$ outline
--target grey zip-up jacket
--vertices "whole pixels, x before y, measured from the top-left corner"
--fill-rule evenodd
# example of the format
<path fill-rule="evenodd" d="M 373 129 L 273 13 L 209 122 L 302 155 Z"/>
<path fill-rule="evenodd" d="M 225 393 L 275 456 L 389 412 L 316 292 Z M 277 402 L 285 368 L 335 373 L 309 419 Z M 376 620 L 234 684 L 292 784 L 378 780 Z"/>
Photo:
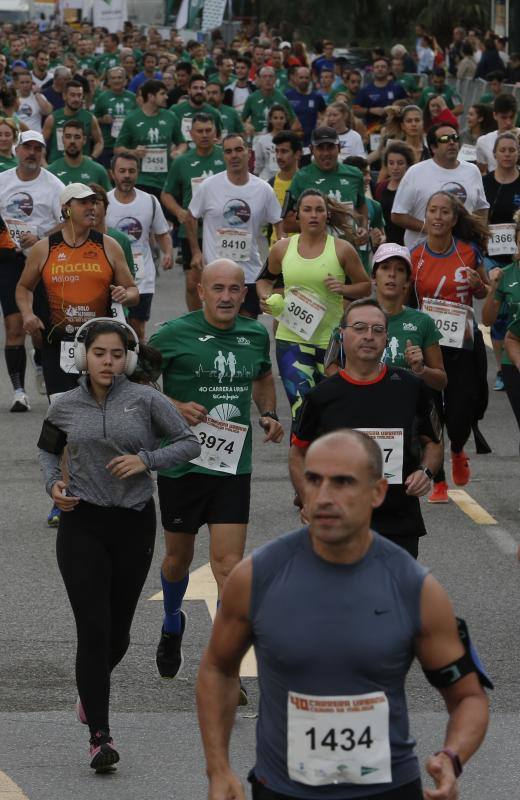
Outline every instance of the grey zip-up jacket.
<path fill-rule="evenodd" d="M 169 468 L 196 458 L 200 453 L 199 442 L 173 404 L 158 391 L 148 386 L 132 383 L 125 375 L 116 375 L 103 405 L 99 404 L 89 390 L 87 375 L 80 378 L 78 387 L 61 395 L 49 407 L 39 444 L 39 461 L 44 474 L 46 488 L 49 495 L 55 482 L 62 479 L 59 450 L 63 448 L 66 436 L 68 467 L 70 479 L 66 494 L 79 497 L 86 502 L 105 507 L 120 507 L 141 510 L 153 494 L 154 486 L 149 470 L 124 479 L 115 478 L 105 466 L 117 455 L 137 454 L 150 470 Z M 45 432 L 49 422 L 60 443 L 47 448 Z M 164 439 L 169 442 L 164 448 L 159 446 Z"/>

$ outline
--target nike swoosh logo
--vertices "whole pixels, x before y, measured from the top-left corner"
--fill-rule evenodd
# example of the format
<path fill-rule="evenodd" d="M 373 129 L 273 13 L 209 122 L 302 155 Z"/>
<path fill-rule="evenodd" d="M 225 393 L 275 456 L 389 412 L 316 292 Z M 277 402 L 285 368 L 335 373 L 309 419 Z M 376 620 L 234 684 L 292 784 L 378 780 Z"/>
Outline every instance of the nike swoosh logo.
<path fill-rule="evenodd" d="M 518 282 L 513 282 L 515 283 L 509 284 L 509 288 L 513 288 L 514 286 L 518 285 Z"/>
<path fill-rule="evenodd" d="M 205 335 L 207 336 L 199 337 L 199 341 L 204 342 L 205 342 L 213 338 L 216 338 L 212 335 Z"/>
<path fill-rule="evenodd" d="M 375 609 L 374 611 L 375 615 L 381 615 L 385 614 L 390 613 L 391 610 L 390 609 L 386 610 L 381 610 Z"/>
<path fill-rule="evenodd" d="M 125 412 L 130 412 L 137 409 L 137 407 L 133 407 L 127 408 L 125 406 L 124 411 Z"/>

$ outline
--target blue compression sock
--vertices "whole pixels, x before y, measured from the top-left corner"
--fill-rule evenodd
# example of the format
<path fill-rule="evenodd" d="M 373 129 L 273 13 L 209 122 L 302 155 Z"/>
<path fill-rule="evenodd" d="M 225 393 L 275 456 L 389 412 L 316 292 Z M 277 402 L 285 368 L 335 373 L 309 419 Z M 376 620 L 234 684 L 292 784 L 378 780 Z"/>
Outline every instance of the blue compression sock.
<path fill-rule="evenodd" d="M 163 601 L 165 613 L 163 624 L 164 632 L 174 634 L 179 634 L 181 630 L 181 620 L 180 611 L 182 603 L 189 581 L 189 574 L 180 581 L 171 582 L 167 581 L 161 571 L 161 580 L 163 591 Z"/>

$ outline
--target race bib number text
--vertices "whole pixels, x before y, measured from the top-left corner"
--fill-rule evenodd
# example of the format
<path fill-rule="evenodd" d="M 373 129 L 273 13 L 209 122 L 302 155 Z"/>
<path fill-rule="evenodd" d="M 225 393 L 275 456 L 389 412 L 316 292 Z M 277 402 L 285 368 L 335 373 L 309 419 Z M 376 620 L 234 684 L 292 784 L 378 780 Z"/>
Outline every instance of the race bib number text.
<path fill-rule="evenodd" d="M 236 474 L 238 465 L 249 426 L 224 420 L 216 419 L 207 416 L 205 421 L 191 428 L 198 438 L 201 446 L 201 455 L 189 462 L 208 469 L 232 474 Z"/>
<path fill-rule="evenodd" d="M 167 173 L 167 153 L 165 148 L 151 148 L 147 147 L 142 161 L 141 168 L 142 172 L 153 173 Z"/>
<path fill-rule="evenodd" d="M 308 342 L 312 337 L 326 312 L 327 308 L 323 303 L 310 292 L 306 292 L 297 288 L 288 290 L 285 297 L 285 307 L 279 318 L 284 325 L 303 339 Z"/>
<path fill-rule="evenodd" d="M 252 239 L 252 235 L 246 231 L 238 229 L 222 229 L 217 232 L 217 255 L 221 258 L 228 258 L 235 261 L 249 261 L 251 255 Z"/>
<path fill-rule="evenodd" d="M 294 780 L 312 786 L 320 786 L 334 783 L 369 784 L 392 782 L 389 734 L 389 705 L 385 694 L 381 692 L 351 696 L 319 696 L 298 694 L 290 691 L 288 695 L 287 718 L 287 735 L 288 739 L 287 756 L 289 776 Z"/>

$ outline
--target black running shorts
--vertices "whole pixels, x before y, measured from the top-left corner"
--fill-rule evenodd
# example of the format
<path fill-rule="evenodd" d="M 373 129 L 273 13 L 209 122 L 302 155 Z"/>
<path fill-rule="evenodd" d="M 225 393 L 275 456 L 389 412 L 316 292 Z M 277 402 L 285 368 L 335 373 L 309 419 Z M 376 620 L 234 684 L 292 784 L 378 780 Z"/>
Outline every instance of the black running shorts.
<path fill-rule="evenodd" d="M 193 472 L 178 478 L 172 478 L 158 475 L 158 489 L 162 523 L 166 532 L 195 534 L 203 524 L 247 524 L 249 520 L 251 474 L 233 475 L 211 475 Z"/>

